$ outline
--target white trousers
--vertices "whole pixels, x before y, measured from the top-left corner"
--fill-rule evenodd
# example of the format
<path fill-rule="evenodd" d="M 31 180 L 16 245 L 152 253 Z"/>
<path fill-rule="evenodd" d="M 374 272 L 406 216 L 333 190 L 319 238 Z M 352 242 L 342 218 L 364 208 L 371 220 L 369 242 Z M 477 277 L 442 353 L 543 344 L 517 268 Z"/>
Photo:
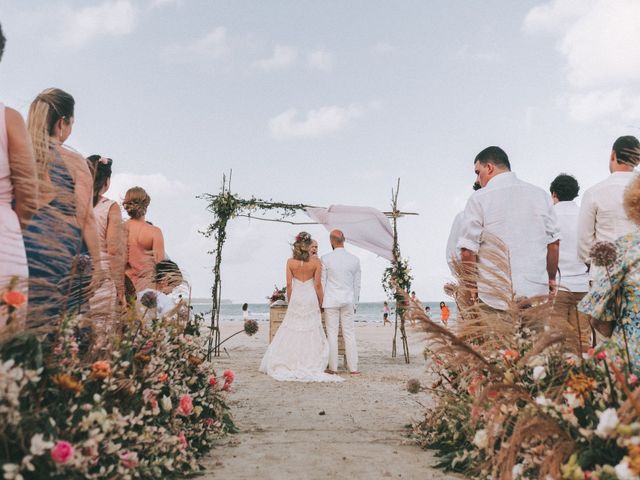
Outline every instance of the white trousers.
<path fill-rule="evenodd" d="M 328 368 L 336 372 L 338 368 L 338 336 L 339 326 L 341 326 L 345 347 L 346 358 L 349 370 L 353 372 L 358 370 L 358 355 L 355 335 L 354 320 L 354 306 L 350 304 L 337 308 L 324 308 L 325 323 L 330 350 Z"/>

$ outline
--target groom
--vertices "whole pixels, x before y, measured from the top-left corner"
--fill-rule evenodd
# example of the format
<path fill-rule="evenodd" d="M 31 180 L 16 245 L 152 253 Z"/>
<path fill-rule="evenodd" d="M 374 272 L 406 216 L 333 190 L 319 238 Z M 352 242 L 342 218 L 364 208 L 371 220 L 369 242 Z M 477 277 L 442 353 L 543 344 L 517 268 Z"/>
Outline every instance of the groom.
<path fill-rule="evenodd" d="M 341 230 L 333 230 L 330 234 L 330 243 L 334 251 L 322 257 L 322 283 L 324 291 L 323 309 L 330 351 L 327 373 L 337 374 L 338 360 L 338 335 L 339 325 L 341 325 L 345 345 L 347 365 L 352 375 L 359 374 L 358 368 L 358 357 L 354 326 L 354 315 L 359 300 L 361 272 L 359 259 L 344 249 L 345 236 Z"/>

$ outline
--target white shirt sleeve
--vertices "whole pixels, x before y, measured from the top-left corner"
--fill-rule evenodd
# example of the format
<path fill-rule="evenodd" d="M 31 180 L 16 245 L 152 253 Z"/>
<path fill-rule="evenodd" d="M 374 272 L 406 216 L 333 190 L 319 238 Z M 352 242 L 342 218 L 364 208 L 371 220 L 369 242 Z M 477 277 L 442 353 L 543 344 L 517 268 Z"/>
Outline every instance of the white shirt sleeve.
<path fill-rule="evenodd" d="M 595 226 L 597 210 L 593 196 L 591 192 L 587 191 L 582 199 L 578 222 L 577 243 L 578 257 L 585 262 L 589 262 L 589 253 L 593 244 L 595 241 Z"/>
<path fill-rule="evenodd" d="M 468 201 L 463 214 L 461 229 L 461 235 L 456 245 L 457 250 L 464 248 L 476 253 L 479 252 L 482 235 L 484 223 L 481 205 L 473 195 Z"/>
<path fill-rule="evenodd" d="M 321 283 L 323 291 L 326 289 L 327 277 L 327 273 L 326 260 L 323 256 L 323 258 L 321 258 Z"/>
<path fill-rule="evenodd" d="M 548 199 L 548 209 L 546 213 L 543 218 L 544 225 L 546 233 L 548 237 L 547 243 L 550 244 L 562 239 L 561 238 L 561 234 L 557 217 L 552 201 Z"/>

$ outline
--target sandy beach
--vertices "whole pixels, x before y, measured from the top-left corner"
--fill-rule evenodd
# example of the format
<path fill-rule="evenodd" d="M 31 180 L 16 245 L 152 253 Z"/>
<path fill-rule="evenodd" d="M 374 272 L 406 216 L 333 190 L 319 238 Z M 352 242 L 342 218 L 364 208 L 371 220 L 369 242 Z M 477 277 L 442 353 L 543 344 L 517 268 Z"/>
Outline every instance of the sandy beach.
<path fill-rule="evenodd" d="M 409 329 L 411 364 L 405 364 L 402 357 L 390 358 L 393 327 L 367 324 L 356 325 L 361 375 L 353 376 L 340 372 L 346 381 L 339 384 L 277 382 L 257 370 L 268 341 L 268 323 L 260 321 L 260 331 L 254 336 L 238 335 L 224 344 L 226 351 L 215 363 L 219 370 L 231 368 L 236 374 L 233 393 L 230 397 L 230 404 L 240 433 L 224 438 L 203 462 L 207 469 L 204 478 L 248 479 L 253 478 L 286 480 L 291 479 L 361 479 L 394 478 L 453 479 L 461 477 L 444 473 L 430 467 L 435 461 L 432 454 L 414 445 L 408 437 L 407 424 L 420 417 L 430 398 L 426 393 L 410 394 L 404 388 L 408 379 L 424 377 L 424 362 L 421 354 L 425 336 L 419 331 Z M 242 328 L 242 322 L 226 322 L 221 325 L 223 338 Z"/>

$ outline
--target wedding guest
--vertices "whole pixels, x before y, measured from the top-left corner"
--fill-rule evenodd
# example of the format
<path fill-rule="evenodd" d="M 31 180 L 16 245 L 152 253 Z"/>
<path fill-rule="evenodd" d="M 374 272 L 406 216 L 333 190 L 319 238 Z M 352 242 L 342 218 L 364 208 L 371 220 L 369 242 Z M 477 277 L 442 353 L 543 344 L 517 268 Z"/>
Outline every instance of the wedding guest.
<path fill-rule="evenodd" d="M 72 133 L 75 101 L 71 95 L 59 89 L 49 88 L 40 93 L 31 104 L 28 117 L 28 128 L 34 148 L 40 196 L 39 208 L 34 214 L 25 231 L 24 237 L 29 269 L 29 320 L 34 323 L 50 323 L 60 318 L 60 314 L 79 312 L 90 295 L 91 270 L 96 284 L 99 277 L 100 250 L 92 204 L 93 180 L 85 159 L 79 154 L 65 146 L 64 143 Z"/>
<path fill-rule="evenodd" d="M 640 161 L 640 143 L 635 136 L 621 136 L 614 142 L 608 161 L 610 176 L 597 184 L 586 190 L 582 198 L 578 223 L 578 255 L 583 262 L 590 264 L 589 253 L 593 243 L 600 241 L 615 241 L 618 237 L 637 230 L 637 226 L 632 223 L 625 213 L 623 206 L 623 197 L 625 188 L 636 176 L 634 169 Z M 592 272 L 592 279 L 596 272 Z"/>
<path fill-rule="evenodd" d="M 137 298 L 146 309 L 151 304 L 146 304 L 145 298 L 153 298 L 158 316 L 166 315 L 176 308 L 179 303 L 169 296 L 175 288 L 181 285 L 183 281 L 183 277 L 179 267 L 176 263 L 170 260 L 162 260 L 155 265 L 155 271 L 152 287 L 147 288 L 137 293 Z"/>
<path fill-rule="evenodd" d="M 245 303 L 242 305 L 243 319 L 245 321 L 249 320 L 249 314 L 248 307 L 248 303 Z"/>
<path fill-rule="evenodd" d="M 316 240 L 312 240 L 312 242 L 310 248 L 310 253 L 312 257 L 318 257 L 318 243 Z"/>
<path fill-rule="evenodd" d="M 474 169 L 481 188 L 470 197 L 465 208 L 462 234 L 457 246 L 461 251 L 461 259 L 468 265 L 480 265 L 475 278 L 467 280 L 466 285 L 473 298 L 477 296 L 486 309 L 498 312 L 508 308 L 505 300 L 494 292 L 495 268 L 490 255 L 481 247 L 496 238 L 507 250 L 514 293 L 517 297 L 530 297 L 548 294 L 550 289 L 555 290 L 560 234 L 551 200 L 544 190 L 518 179 L 512 171 L 507 154 L 498 146 L 491 146 L 481 151 L 474 160 Z M 511 291 L 503 293 L 511 297 Z"/>
<path fill-rule="evenodd" d="M 449 308 L 443 300 L 441 303 L 440 301 L 440 317 L 442 322 L 446 325 L 448 325 L 448 323 L 450 316 L 450 310 Z"/>
<path fill-rule="evenodd" d="M 116 202 L 104 196 L 110 185 L 112 170 L 112 159 L 96 155 L 92 155 L 86 159 L 93 176 L 93 203 L 101 250 L 100 255 L 100 263 L 104 276 L 101 284 L 90 299 L 91 316 L 97 328 L 97 336 L 107 338 L 109 331 L 117 317 L 118 305 L 124 305 L 124 234 L 120 208 Z"/>
<path fill-rule="evenodd" d="M 136 291 L 139 292 L 152 286 L 154 279 L 155 265 L 166 258 L 164 247 L 164 240 L 162 232 L 159 228 L 145 221 L 145 217 L 150 201 L 150 197 L 142 187 L 133 187 L 126 192 L 123 205 L 130 218 L 125 223 L 128 251 L 126 268 L 125 272 L 131 281 Z"/>
<path fill-rule="evenodd" d="M 37 194 L 36 169 L 30 139 L 22 116 L 15 110 L 0 103 L 0 226 L 0 295 L 9 287 L 14 291 L 22 293 L 26 299 L 28 291 L 27 285 L 28 269 L 21 225 L 24 227 L 37 207 Z M 0 306 L 0 330 L 8 320 L 8 306 Z M 26 301 L 20 305 L 16 305 L 15 318 L 23 319 L 26 314 Z M 0 60 L 1 60 L 6 40 L 0 27 Z"/>
<path fill-rule="evenodd" d="M 606 336 L 612 336 L 624 352 L 625 344 L 624 338 L 626 333 L 628 349 L 635 375 L 640 374 L 640 261 L 640 232 L 636 230 L 617 239 L 615 243 L 616 258 L 608 273 L 605 268 L 598 269 L 597 275 L 590 290 L 578 305 L 578 310 L 590 316 L 592 323 L 596 329 Z M 636 177 L 629 185 L 623 197 L 623 207 L 628 219 L 636 226 L 640 226 L 640 178 Z M 617 294 L 621 295 L 621 312 L 614 312 L 615 298 Z"/>
<path fill-rule="evenodd" d="M 389 318 L 388 318 L 391 312 L 387 301 L 384 301 L 383 306 L 383 327 L 387 324 L 391 325 Z"/>
<path fill-rule="evenodd" d="M 550 186 L 550 191 L 556 214 L 562 240 L 560 245 L 558 266 L 560 275 L 559 289 L 555 297 L 552 316 L 556 320 L 567 321 L 574 326 L 577 318 L 581 320 L 581 331 L 584 335 L 585 344 L 587 344 L 591 329 L 586 318 L 575 309 L 577 305 L 587 292 L 589 284 L 589 277 L 586 265 L 578 258 L 577 249 L 577 235 L 579 208 L 574 199 L 578 196 L 580 185 L 572 175 L 560 174 L 553 181 Z"/>
<path fill-rule="evenodd" d="M 454 218 L 450 231 L 446 246 L 446 258 L 451 274 L 455 276 L 457 275 L 456 268 L 455 269 L 456 264 L 460 262 L 460 252 L 457 248 L 457 243 L 459 240 L 462 233 L 463 218 L 464 210 L 457 214 Z M 479 183 L 476 181 L 473 185 L 473 191 L 477 191 L 481 188 Z"/>

